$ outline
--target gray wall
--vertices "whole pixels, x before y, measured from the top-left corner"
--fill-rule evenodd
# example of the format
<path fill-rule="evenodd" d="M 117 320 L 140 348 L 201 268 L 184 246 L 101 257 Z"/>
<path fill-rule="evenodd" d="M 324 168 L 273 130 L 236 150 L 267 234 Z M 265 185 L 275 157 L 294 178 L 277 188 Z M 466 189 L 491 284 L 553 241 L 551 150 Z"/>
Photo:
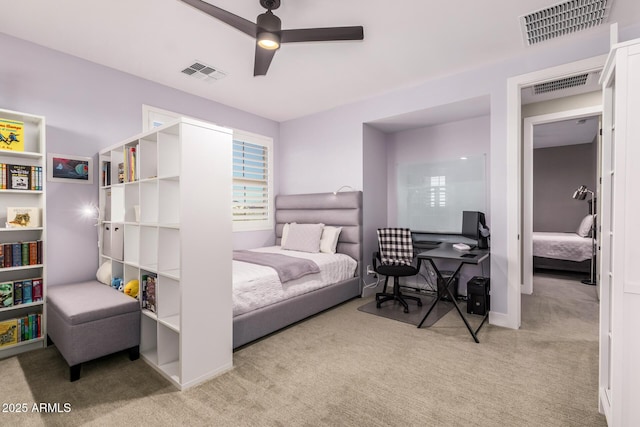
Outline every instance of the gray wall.
<path fill-rule="evenodd" d="M 588 198 L 583 201 L 579 201 L 572 198 L 573 192 L 581 185 L 586 185 L 590 190 L 595 191 L 596 171 L 596 143 L 590 143 L 537 149 L 533 150 L 533 231 L 562 232 L 575 232 L 584 216 L 588 214 Z"/>
<path fill-rule="evenodd" d="M 95 162 L 99 150 L 142 132 L 142 103 L 209 121 L 214 123 L 268 136 L 274 138 L 274 147 L 278 147 L 279 123 L 269 120 L 93 63 L 2 34 L 0 34 L 4 57 L 14 60 L 0 62 L 0 108 L 46 116 L 47 152 L 94 157 Z M 97 169 L 94 175 L 94 185 L 83 185 L 47 182 L 47 249 L 48 285 L 85 280 L 95 277 L 97 269 L 97 234 L 92 220 L 84 219 L 80 213 L 83 206 L 98 202 Z M 274 242 L 273 230 L 266 232 L 234 233 L 234 246 L 255 247 Z M 276 194 L 278 189 L 276 179 L 275 186 Z"/>

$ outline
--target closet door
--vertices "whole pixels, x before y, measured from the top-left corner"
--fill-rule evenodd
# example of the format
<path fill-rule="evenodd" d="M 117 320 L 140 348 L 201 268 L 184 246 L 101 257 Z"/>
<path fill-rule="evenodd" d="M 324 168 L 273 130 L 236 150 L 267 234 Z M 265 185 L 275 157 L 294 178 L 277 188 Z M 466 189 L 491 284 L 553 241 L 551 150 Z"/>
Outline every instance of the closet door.
<path fill-rule="evenodd" d="M 613 159 L 614 159 L 615 145 L 614 107 L 615 103 L 615 80 L 613 70 L 611 70 L 604 83 L 603 98 L 602 139 L 601 162 L 601 178 L 600 213 L 598 221 L 600 232 L 598 246 L 600 247 L 599 260 L 600 324 L 600 349 L 599 353 L 600 366 L 599 391 L 600 411 L 610 418 L 611 400 L 611 355 L 612 333 L 612 280 L 613 276 L 611 259 L 612 255 L 613 237 L 612 211 L 615 179 Z"/>

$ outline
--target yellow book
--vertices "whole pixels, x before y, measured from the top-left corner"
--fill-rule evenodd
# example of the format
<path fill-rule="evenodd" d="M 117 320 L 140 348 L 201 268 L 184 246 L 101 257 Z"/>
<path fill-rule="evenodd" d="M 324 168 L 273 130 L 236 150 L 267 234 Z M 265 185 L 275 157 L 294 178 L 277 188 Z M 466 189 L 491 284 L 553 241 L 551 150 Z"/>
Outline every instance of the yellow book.
<path fill-rule="evenodd" d="M 0 322 L 0 347 L 5 346 L 16 344 L 18 341 L 17 319 L 11 319 Z"/>
<path fill-rule="evenodd" d="M 24 151 L 24 123 L 19 121 L 4 119 L 0 119 L 0 149 L 15 151 Z"/>

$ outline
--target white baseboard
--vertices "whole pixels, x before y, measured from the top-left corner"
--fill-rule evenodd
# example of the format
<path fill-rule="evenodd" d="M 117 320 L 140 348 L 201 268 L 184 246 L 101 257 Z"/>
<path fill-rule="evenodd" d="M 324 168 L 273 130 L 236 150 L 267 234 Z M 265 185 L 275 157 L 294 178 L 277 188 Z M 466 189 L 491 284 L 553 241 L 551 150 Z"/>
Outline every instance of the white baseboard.
<path fill-rule="evenodd" d="M 510 317 L 505 313 L 490 311 L 489 316 L 489 324 L 508 328 L 513 329 L 520 329 L 514 326 L 510 320 Z"/>

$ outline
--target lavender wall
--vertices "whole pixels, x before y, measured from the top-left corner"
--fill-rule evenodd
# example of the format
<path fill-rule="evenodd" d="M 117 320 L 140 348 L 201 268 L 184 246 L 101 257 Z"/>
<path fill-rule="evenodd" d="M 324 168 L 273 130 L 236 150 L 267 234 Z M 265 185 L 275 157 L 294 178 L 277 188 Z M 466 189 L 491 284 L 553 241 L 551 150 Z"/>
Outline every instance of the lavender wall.
<path fill-rule="evenodd" d="M 377 228 L 388 226 L 387 211 L 388 202 L 387 185 L 388 176 L 387 165 L 388 148 L 386 135 L 368 125 L 363 125 L 363 228 L 363 248 L 365 265 L 371 264 L 373 252 L 377 249 Z M 368 277 L 363 277 L 368 285 L 376 281 Z M 363 295 L 367 295 L 374 290 L 366 289 Z"/>
<path fill-rule="evenodd" d="M 538 48 L 525 48 L 521 56 L 507 61 L 491 64 L 424 82 L 414 86 L 314 115 L 282 123 L 280 138 L 280 165 L 277 169 L 282 192 L 331 191 L 339 185 L 345 184 L 364 189 L 363 163 L 365 159 L 362 124 L 385 118 L 477 97 L 489 95 L 491 100 L 490 137 L 490 177 L 492 240 L 491 275 L 492 289 L 492 311 L 507 313 L 507 207 L 506 158 L 508 146 L 518 141 L 507 141 L 507 78 L 607 53 L 609 49 L 609 33 L 607 28 L 586 32 L 577 37 L 550 42 Z M 640 36 L 640 26 L 620 30 L 620 40 L 627 40 Z M 309 162 L 320 153 L 320 162 Z"/>
<path fill-rule="evenodd" d="M 142 103 L 232 127 L 272 137 L 277 148 L 279 124 L 275 122 L 157 84 L 105 67 L 4 35 L 0 34 L 4 57 L 15 60 L 0 62 L 0 107 L 7 109 L 45 116 L 47 125 L 47 152 L 91 156 L 97 161 L 97 153 L 100 149 L 142 132 Z M 93 278 L 97 269 L 97 234 L 91 220 L 81 218 L 79 211 L 84 204 L 97 203 L 97 186 L 57 183 L 47 183 L 47 233 L 48 281 L 50 285 Z M 274 239 L 273 232 L 236 233 L 236 246 L 244 247 L 260 246 Z M 97 182 L 97 171 L 93 181 Z"/>

